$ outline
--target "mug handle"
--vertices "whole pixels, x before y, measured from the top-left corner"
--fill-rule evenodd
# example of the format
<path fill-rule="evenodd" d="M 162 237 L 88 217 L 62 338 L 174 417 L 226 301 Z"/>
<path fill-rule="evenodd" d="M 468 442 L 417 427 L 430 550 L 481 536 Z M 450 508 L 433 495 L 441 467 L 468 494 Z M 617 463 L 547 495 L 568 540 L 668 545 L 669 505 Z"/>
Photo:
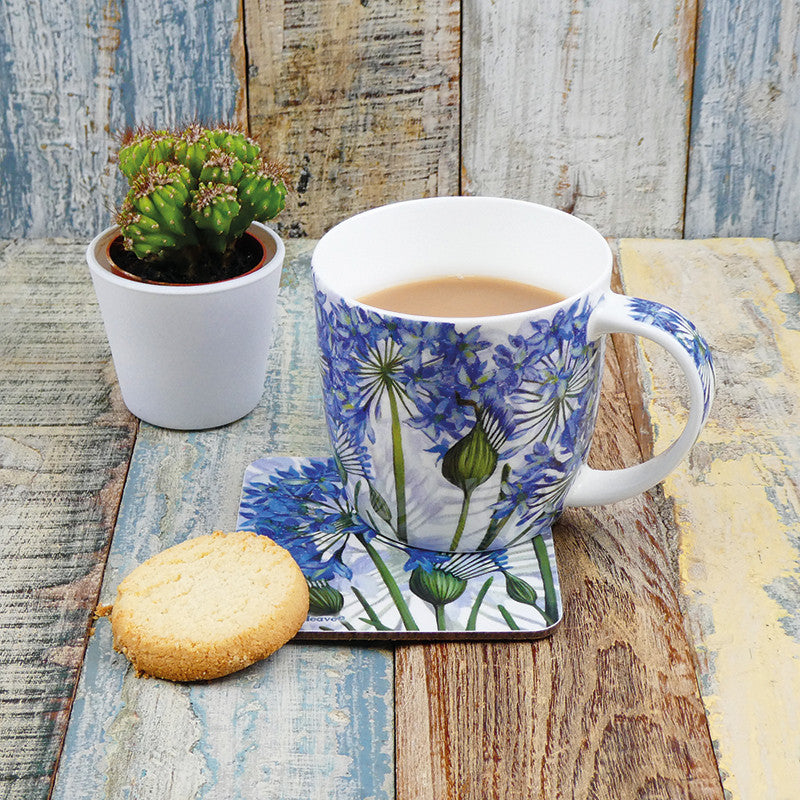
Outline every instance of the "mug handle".
<path fill-rule="evenodd" d="M 689 418 L 680 436 L 662 453 L 638 465 L 616 470 L 596 470 L 583 463 L 565 498 L 565 507 L 600 505 L 632 497 L 652 487 L 664 479 L 686 455 L 696 440 L 708 416 L 714 393 L 715 376 L 709 347 L 691 322 L 673 309 L 656 302 L 607 292 L 592 313 L 588 322 L 587 339 L 592 340 L 609 333 L 629 333 L 647 338 L 661 345 L 676 359 L 689 384 Z"/>

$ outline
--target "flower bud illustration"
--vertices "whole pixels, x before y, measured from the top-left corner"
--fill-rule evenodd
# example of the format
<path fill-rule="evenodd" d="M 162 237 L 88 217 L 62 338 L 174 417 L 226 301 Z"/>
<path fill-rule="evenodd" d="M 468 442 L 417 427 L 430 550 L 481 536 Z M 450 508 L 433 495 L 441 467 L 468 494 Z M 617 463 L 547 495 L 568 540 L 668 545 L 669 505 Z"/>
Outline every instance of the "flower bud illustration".
<path fill-rule="evenodd" d="M 328 581 L 321 580 L 319 581 L 309 581 L 309 615 L 314 616 L 337 616 L 341 611 L 344 604 L 344 598 L 341 592 L 331 586 Z"/>
<path fill-rule="evenodd" d="M 369 484 L 369 495 L 372 508 L 381 519 L 385 522 L 390 523 L 392 518 L 391 511 L 388 504 L 381 494 L 376 490 L 372 484 Z"/>
<path fill-rule="evenodd" d="M 445 630 L 445 623 L 443 610 L 445 605 L 458 599 L 466 589 L 467 581 L 458 577 L 451 572 L 435 568 L 428 570 L 421 566 L 416 566 L 412 572 L 409 581 L 409 587 L 411 591 L 423 600 L 433 605 L 436 615 L 438 630 Z"/>
<path fill-rule="evenodd" d="M 488 480 L 495 471 L 498 461 L 498 452 L 507 435 L 500 420 L 489 414 L 474 401 L 463 399 L 456 394 L 456 400 L 459 405 L 472 407 L 475 411 L 476 421 L 472 429 L 445 453 L 442 464 L 442 473 L 444 478 L 463 492 L 464 496 L 460 515 L 450 548 L 451 551 L 457 548 L 466 523 L 471 495 L 476 488 Z"/>
<path fill-rule="evenodd" d="M 505 573 L 506 587 L 506 591 L 509 597 L 518 602 L 533 606 L 535 606 L 537 598 L 537 594 L 534 588 L 528 583 L 522 579 L 515 576 L 507 572 Z"/>
<path fill-rule="evenodd" d="M 492 446 L 479 417 L 472 430 L 448 450 L 443 459 L 442 472 L 445 479 L 462 490 L 465 494 L 470 493 L 478 486 L 486 481 L 493 473 L 497 465 L 498 455 L 496 450 Z"/>

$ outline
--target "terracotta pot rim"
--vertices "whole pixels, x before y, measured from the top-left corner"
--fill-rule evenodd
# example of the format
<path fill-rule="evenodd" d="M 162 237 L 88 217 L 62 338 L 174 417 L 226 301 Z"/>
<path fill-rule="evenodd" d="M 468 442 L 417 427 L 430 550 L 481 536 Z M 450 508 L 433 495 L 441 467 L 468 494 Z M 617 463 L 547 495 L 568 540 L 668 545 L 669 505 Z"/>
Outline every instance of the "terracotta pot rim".
<path fill-rule="evenodd" d="M 263 255 L 258 264 L 250 270 L 237 276 L 213 282 L 185 284 L 154 282 L 145 280 L 117 267 L 108 255 L 108 250 L 111 244 L 120 234 L 119 227 L 115 225 L 108 227 L 94 238 L 87 248 L 87 261 L 93 274 L 105 281 L 129 288 L 134 291 L 165 294 L 202 294 L 228 291 L 239 286 L 258 280 L 280 266 L 285 255 L 285 245 L 277 233 L 262 223 L 255 222 L 248 228 L 247 233 L 254 237 L 262 247 Z"/>
<path fill-rule="evenodd" d="M 122 238 L 120 233 L 117 237 L 110 237 L 104 246 L 104 253 L 111 272 L 120 277 L 142 283 L 159 286 L 197 286 L 218 284 L 246 276 L 260 269 L 267 260 L 268 252 L 263 242 L 249 231 L 245 231 L 243 235 L 252 237 L 261 247 L 262 255 L 255 267 L 237 275 L 216 281 L 210 281 L 190 283 L 180 283 L 148 280 L 119 267 L 111 257 L 110 248 L 118 239 Z"/>

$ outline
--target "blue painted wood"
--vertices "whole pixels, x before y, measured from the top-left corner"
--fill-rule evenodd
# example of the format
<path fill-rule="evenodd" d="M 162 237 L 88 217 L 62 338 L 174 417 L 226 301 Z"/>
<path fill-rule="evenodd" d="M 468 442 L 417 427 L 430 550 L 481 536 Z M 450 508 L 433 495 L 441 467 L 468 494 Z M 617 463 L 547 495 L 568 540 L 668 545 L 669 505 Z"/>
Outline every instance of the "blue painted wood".
<path fill-rule="evenodd" d="M 125 658 L 111 650 L 110 623 L 100 619 L 88 647 L 53 796 L 59 800 L 89 800 L 95 798 L 186 798 L 262 800 L 266 798 L 386 798 L 394 796 L 394 751 L 393 654 L 383 649 L 289 644 L 265 661 L 219 681 L 186 685 L 135 677 Z M 309 264 L 312 242 L 290 241 L 279 301 L 279 313 L 263 401 L 247 418 L 225 428 L 195 433 L 171 432 L 142 424 L 131 463 L 104 580 L 101 602 L 112 603 L 120 580 L 139 563 L 164 548 L 192 536 L 235 527 L 244 468 L 263 455 L 321 454 L 328 451 L 319 385 Z"/>
<path fill-rule="evenodd" d="M 702 5 L 697 44 L 685 228 L 686 238 L 713 236 L 759 236 L 800 239 L 800 73 L 796 67 L 800 52 L 800 0 L 706 0 Z"/>
<path fill-rule="evenodd" d="M 497 65 L 491 35 L 476 35 L 473 16 L 466 13 L 462 47 L 464 78 L 461 143 L 451 136 L 428 177 L 418 176 L 419 186 L 451 192 L 450 178 L 453 149 L 464 150 L 462 189 L 531 197 L 586 213 L 609 233 L 679 235 L 684 211 L 684 236 L 761 235 L 800 239 L 800 72 L 800 0 L 704 0 L 698 20 L 691 130 L 684 125 L 681 94 L 692 67 L 694 0 L 674 0 L 675 13 L 665 13 L 662 0 L 640 0 L 624 15 L 611 3 L 582 3 L 567 11 L 553 3 L 568 21 L 543 38 L 542 62 L 527 104 L 513 101 L 525 87 L 525 74 Z M 69 4 L 7 0 L 0 9 L 0 236 L 73 235 L 85 239 L 106 225 L 123 191 L 112 160 L 114 131 L 137 122 L 168 124 L 194 117 L 246 118 L 245 44 L 240 0 L 76 0 Z M 320 18 L 313 25 L 303 10 L 299 26 L 284 19 L 282 7 L 247 2 L 254 105 L 249 111 L 258 131 L 270 137 L 272 127 L 296 130 L 280 153 L 304 172 L 303 189 L 310 175 L 302 142 L 322 131 L 362 130 L 365 121 L 381 114 L 387 99 L 369 97 L 343 110 L 338 91 L 320 92 L 326 102 L 309 110 L 293 89 L 278 110 L 267 108 L 282 61 L 285 36 L 297 34 L 306 53 L 308 24 L 321 44 L 310 54 L 323 85 L 359 85 L 375 64 L 351 55 L 350 39 L 338 40 L 332 67 L 325 66 L 345 12 L 365 23 L 384 21 L 370 5 L 319 0 Z M 347 187 L 360 186 L 357 195 L 385 202 L 383 182 L 365 178 L 374 164 L 385 163 L 385 137 L 354 145 L 358 156 L 334 167 L 355 172 Z M 647 68 L 643 102 L 614 94 L 631 73 L 619 59 L 638 51 L 641 65 L 657 59 L 660 69 Z M 429 147 L 429 133 L 421 138 L 410 122 L 403 144 L 413 156 Z M 586 50 L 576 47 L 596 19 L 605 20 L 620 15 L 607 33 L 586 36 Z M 544 5 L 529 18 L 534 34 L 553 24 Z M 525 0 L 506 0 L 502 13 L 512 21 L 529 8 Z M 327 134 L 316 148 L 328 159 L 333 151 Z M 431 126 L 444 111 L 423 115 L 422 125 Z M 494 75 L 490 99 L 477 91 Z M 293 211 L 281 223 L 296 226 L 300 212 Z M 543 124 L 555 137 L 542 149 Z M 618 46 L 606 46 L 612 33 L 623 40 Z M 310 73 L 302 68 L 299 92 Z M 318 27 L 329 18 L 330 35 Z M 426 40 L 439 40 L 436 25 Z M 452 59 L 451 50 L 433 62 Z"/>
<path fill-rule="evenodd" d="M 0 244 L 0 611 L 0 797 L 4 800 L 45 800 L 69 716 L 70 703 L 80 669 L 87 629 L 102 577 L 102 569 L 135 436 L 137 424 L 124 407 L 108 367 L 108 348 L 80 243 L 23 240 Z"/>
<path fill-rule="evenodd" d="M 282 800 L 289 798 L 385 799 L 394 796 L 393 753 L 393 681 L 391 653 L 380 649 L 289 644 L 271 657 L 238 674 L 207 683 L 181 684 L 134 677 L 122 655 L 112 653 L 110 625 L 99 622 L 89 647 L 54 790 L 53 800 L 93 800 L 97 798 L 190 798 L 194 800 Z"/>
<path fill-rule="evenodd" d="M 30 3 L 25 0 L 6 0 L 0 11 L 0 236 L 73 235 L 87 239 L 110 223 L 110 209 L 122 198 L 123 190 L 112 160 L 115 149 L 114 134 L 126 126 L 141 123 L 166 125 L 197 117 L 234 119 L 242 113 L 244 100 L 243 51 L 238 0 L 143 0 L 134 4 L 112 0 L 79 0 L 69 3 Z"/>

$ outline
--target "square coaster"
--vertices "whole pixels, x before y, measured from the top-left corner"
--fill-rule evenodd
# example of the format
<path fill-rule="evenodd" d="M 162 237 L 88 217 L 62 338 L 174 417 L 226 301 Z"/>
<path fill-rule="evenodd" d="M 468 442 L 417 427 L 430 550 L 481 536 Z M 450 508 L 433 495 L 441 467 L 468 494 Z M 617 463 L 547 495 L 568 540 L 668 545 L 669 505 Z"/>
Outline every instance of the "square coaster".
<path fill-rule="evenodd" d="M 562 608 L 552 537 L 549 528 L 529 541 L 504 549 L 454 553 L 417 549 L 386 538 L 360 520 L 347 500 L 333 458 L 264 458 L 252 463 L 245 471 L 237 528 L 265 535 L 291 552 L 309 582 L 310 614 L 296 638 L 301 640 L 348 639 L 387 641 L 475 639 L 530 639 L 549 635 L 561 620 Z"/>

